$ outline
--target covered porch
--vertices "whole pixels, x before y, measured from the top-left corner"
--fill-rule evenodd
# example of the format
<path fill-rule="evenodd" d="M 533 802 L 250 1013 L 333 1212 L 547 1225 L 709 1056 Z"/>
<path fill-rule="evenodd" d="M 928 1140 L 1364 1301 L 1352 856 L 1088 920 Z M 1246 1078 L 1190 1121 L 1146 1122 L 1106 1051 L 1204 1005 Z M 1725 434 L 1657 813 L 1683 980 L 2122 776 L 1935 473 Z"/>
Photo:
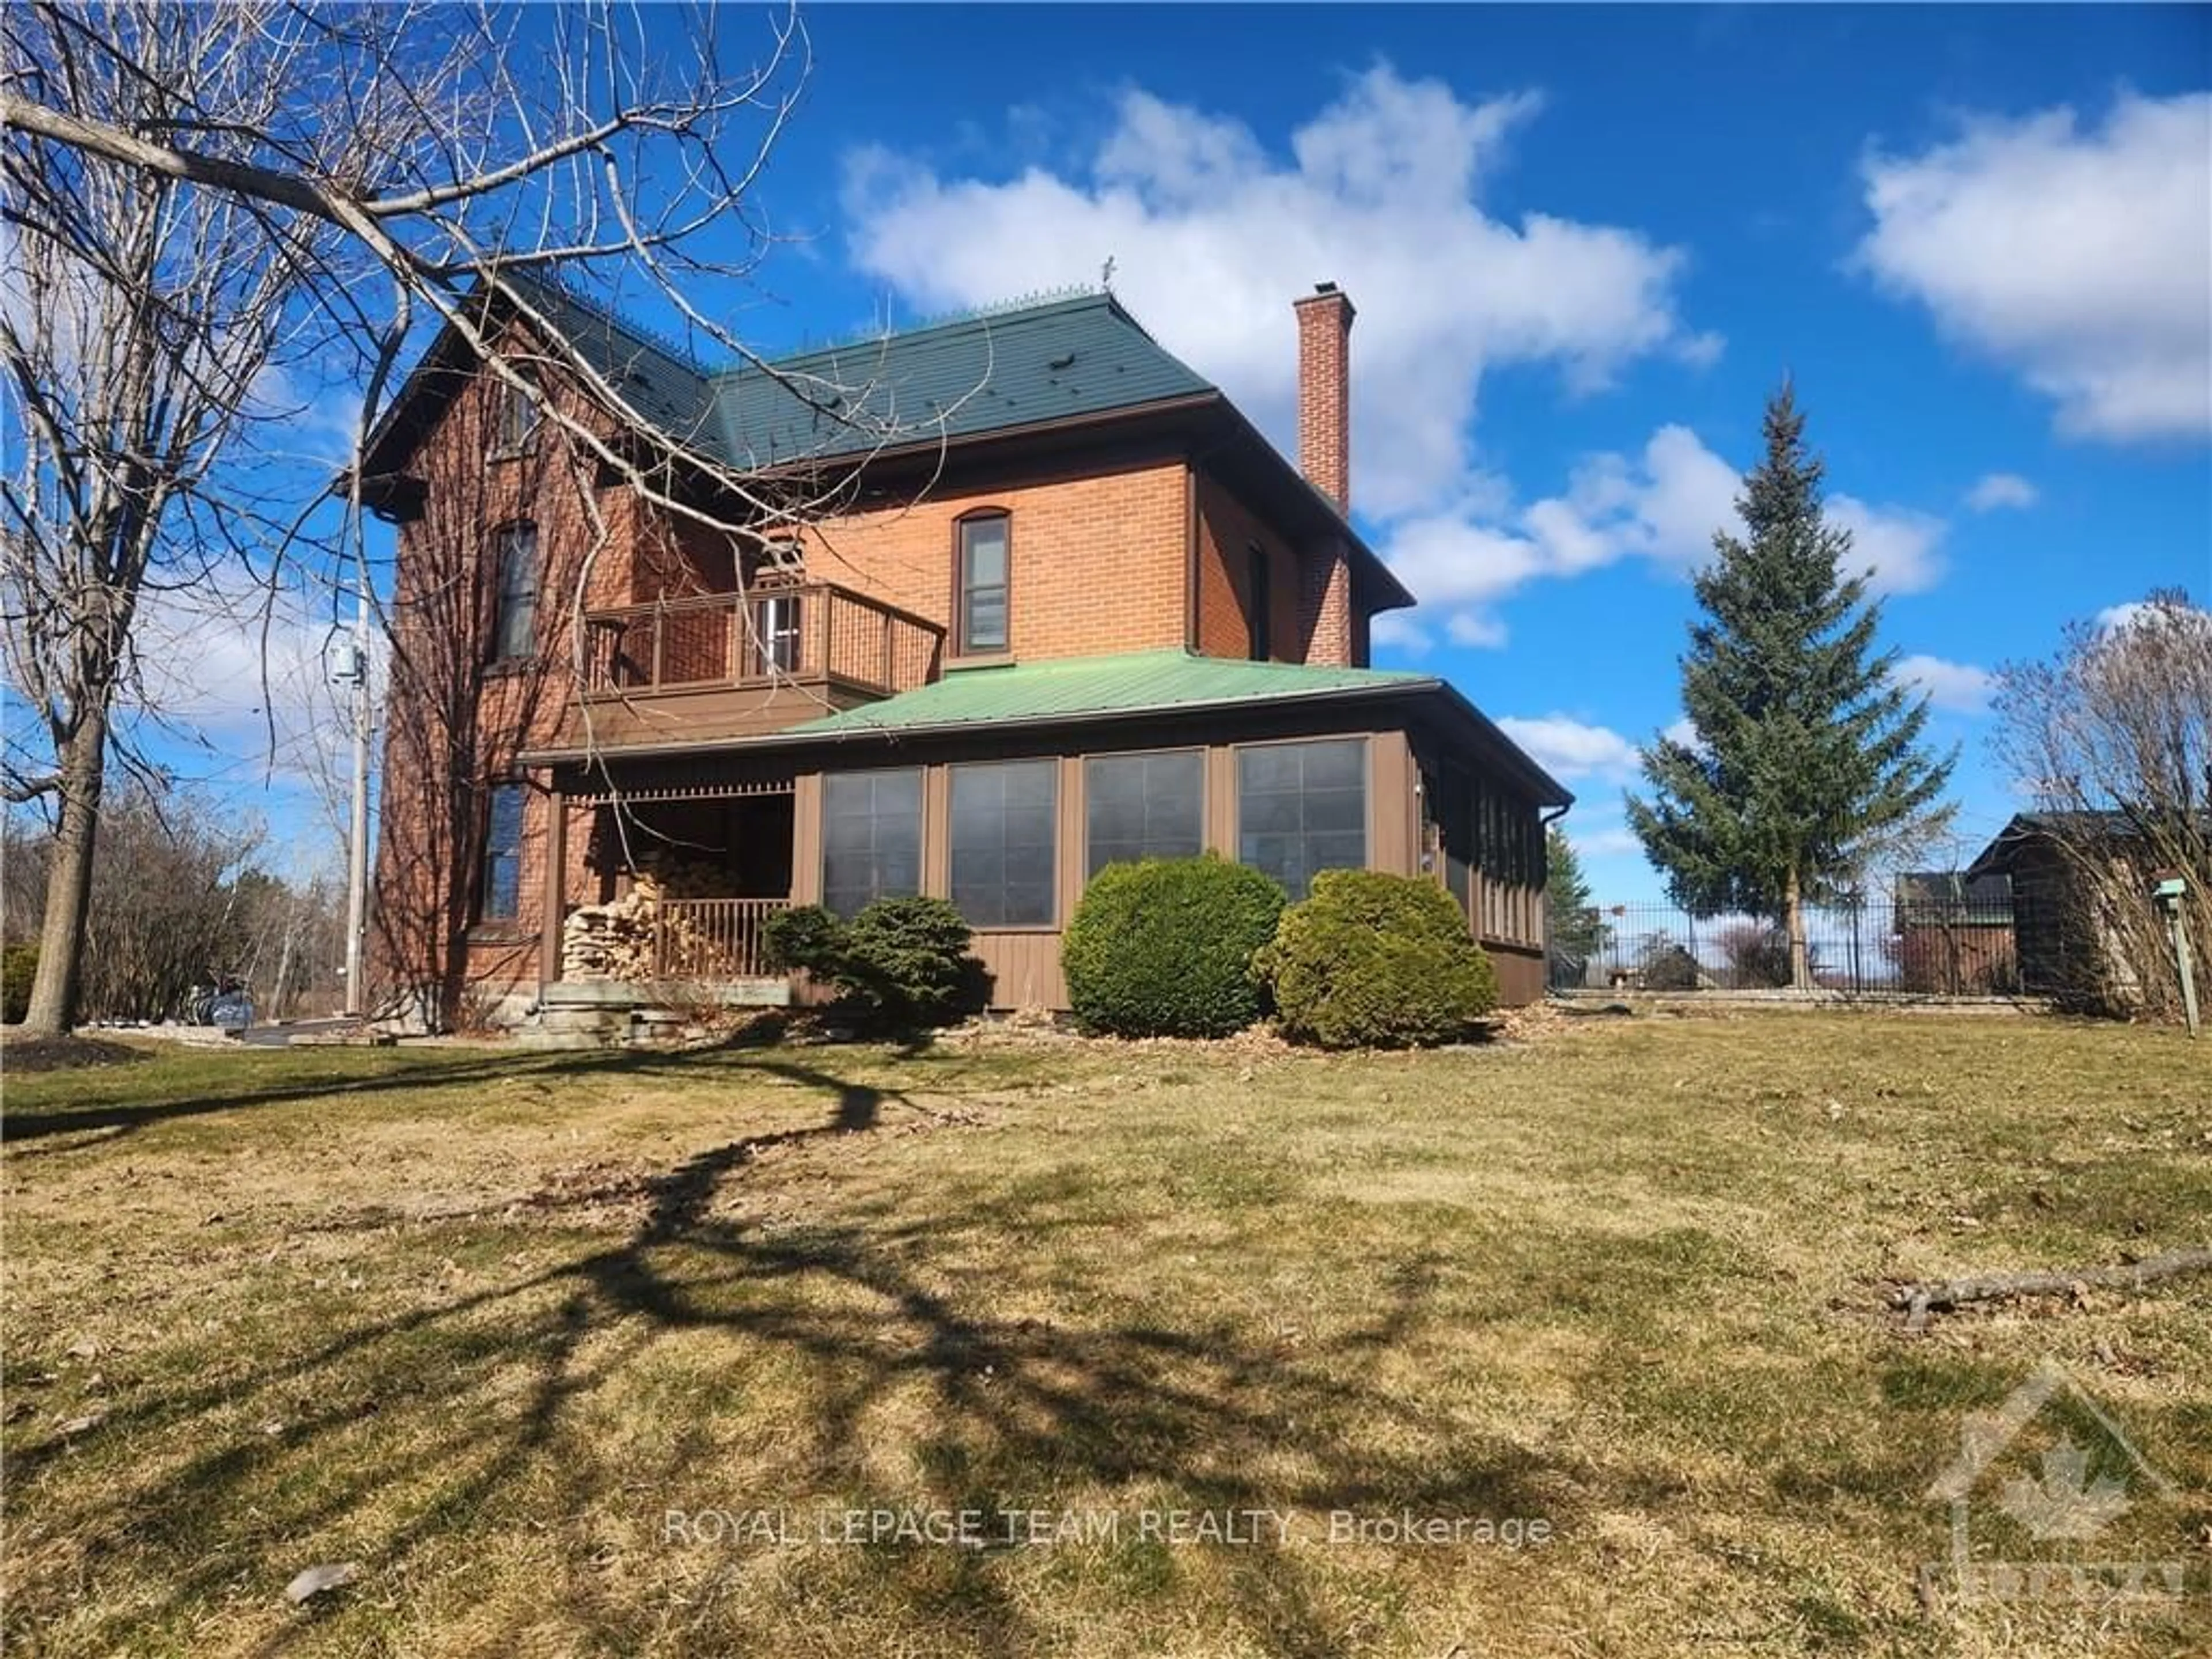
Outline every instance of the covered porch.
<path fill-rule="evenodd" d="M 548 996 L 581 986 L 679 982 L 725 1000 L 787 1001 L 788 978 L 771 967 L 765 934 L 769 920 L 791 905 L 795 792 L 791 772 L 709 757 L 681 763 L 610 761 L 552 769 L 539 953 L 539 983 Z"/>

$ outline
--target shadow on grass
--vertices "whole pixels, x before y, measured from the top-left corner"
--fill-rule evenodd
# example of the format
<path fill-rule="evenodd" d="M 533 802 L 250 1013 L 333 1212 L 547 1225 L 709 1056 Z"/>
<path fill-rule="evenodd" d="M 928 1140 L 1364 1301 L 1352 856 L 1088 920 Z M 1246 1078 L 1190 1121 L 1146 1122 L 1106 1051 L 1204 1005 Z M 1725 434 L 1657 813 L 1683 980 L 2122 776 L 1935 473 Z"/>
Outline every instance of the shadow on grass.
<path fill-rule="evenodd" d="M 233 1402 L 283 1392 L 301 1407 L 274 1436 L 239 1428 L 157 1479 L 106 1493 L 87 1570 L 161 1582 L 161 1623 L 199 1620 L 249 1571 L 273 1588 L 300 1565 L 239 1535 L 211 1547 L 206 1517 L 252 1512 L 254 1541 L 356 1527 L 374 1535 L 362 1558 L 373 1577 L 398 1583 L 413 1553 L 451 1533 L 481 1538 L 538 1482 L 555 1481 L 565 1514 L 529 1517 L 557 1527 L 597 1510 L 657 1519 L 672 1500 L 732 1501 L 682 1449 L 700 1420 L 744 1414 L 750 1395 L 712 1402 L 688 1392 L 668 1425 L 664 1468 L 616 1467 L 566 1416 L 571 1401 L 624 1372 L 671 1333 L 709 1331 L 730 1337 L 732 1374 L 769 1356 L 792 1382 L 791 1434 L 769 1459 L 794 1494 L 853 1492 L 866 1415 L 894 1393 L 922 1385 L 931 1417 L 910 1458 L 933 1507 L 1027 1510 L 1062 1490 L 1104 1486 L 1140 1502 L 1218 1511 L 1281 1508 L 1548 1517 L 1559 1526 L 1563 1468 L 1505 1443 L 1480 1443 L 1408 1389 L 1375 1387 L 1385 1358 L 1422 1324 L 1437 1273 L 1431 1256 L 1376 1261 L 1374 1315 L 1359 1328 L 1292 1352 L 1242 1335 L 1231 1320 L 1060 1322 L 995 1308 L 990 1288 L 956 1295 L 939 1286 L 948 1234 L 978 1228 L 1018 1240 L 1035 1218 L 1017 1198 L 880 1225 L 834 1221 L 772 1235 L 716 1212 L 716 1201 L 763 1151 L 870 1135 L 891 1095 L 784 1059 L 745 1063 L 828 1096 L 826 1121 L 721 1145 L 684 1159 L 644 1184 L 645 1212 L 618 1244 L 589 1248 L 499 1287 L 342 1330 L 329 1341 L 115 1413 L 100 1437 L 175 1434 Z M 1050 1644 L 996 1552 L 843 1551 L 823 1571 L 845 1580 L 828 1597 L 953 1651 L 1029 1654 Z M 1233 1552 L 1226 1578 L 1235 1620 L 1275 1654 L 1322 1656 L 1352 1650 L 1352 1614 L 1334 1611 L 1314 1575 L 1316 1553 L 1267 1541 Z M 568 1586 L 616 1647 L 653 1640 L 653 1607 L 615 1607 L 582 1579 Z M 480 1063 L 369 1082 L 385 1089 L 507 1069 Z M 17 1453 L 15 1479 L 34 1480 L 61 1449 L 52 1441 Z M 286 1627 L 272 1652 L 343 1607 Z M 406 1517 L 384 1526 L 366 1518 L 396 1508 Z M 510 1381 L 518 1361 L 530 1369 L 520 1395 Z"/>
<path fill-rule="evenodd" d="M 428 1060 L 403 1063 L 369 1077 L 304 1077 L 267 1087 L 191 1095 L 164 1100 L 101 1100 L 0 1114 L 0 1141 L 14 1144 L 63 1135 L 110 1132 L 81 1145 L 108 1145 L 120 1135 L 164 1121 L 326 1099 L 354 1099 L 400 1091 L 417 1091 L 480 1081 L 572 1076 L 611 1077 L 715 1064 L 774 1073 L 784 1068 L 762 1059 L 757 1046 L 733 1043 L 717 1047 L 664 1052 L 623 1050 L 568 1053 L 505 1050 L 451 1061 Z M 927 1041 L 910 1041 L 889 1048 L 890 1059 L 910 1059 L 929 1048 Z M 829 1081 L 816 1073 L 800 1072 L 806 1079 Z"/>

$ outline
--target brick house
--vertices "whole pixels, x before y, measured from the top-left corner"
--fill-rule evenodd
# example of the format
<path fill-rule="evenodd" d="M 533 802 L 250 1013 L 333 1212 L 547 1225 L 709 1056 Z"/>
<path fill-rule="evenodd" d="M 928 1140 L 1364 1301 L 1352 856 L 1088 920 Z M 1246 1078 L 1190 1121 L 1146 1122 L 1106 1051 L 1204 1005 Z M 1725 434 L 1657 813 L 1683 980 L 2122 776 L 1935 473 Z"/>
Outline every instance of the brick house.
<path fill-rule="evenodd" d="M 580 940 L 617 915 L 652 960 L 624 971 L 787 995 L 761 963 L 760 927 L 781 906 L 919 891 L 949 896 L 970 921 L 997 1006 L 1065 1006 L 1058 938 L 1091 873 L 1110 860 L 1212 849 L 1269 870 L 1300 896 L 1316 870 L 1346 865 L 1431 875 L 1459 898 L 1513 1002 L 1543 991 L 1543 826 L 1571 797 L 1448 683 L 1368 666 L 1370 619 L 1414 601 L 1349 523 L 1349 299 L 1329 284 L 1296 302 L 1300 456 L 1294 468 L 1217 389 L 1159 347 L 1109 294 L 1059 298 L 769 364 L 714 371 L 560 287 L 515 283 L 514 301 L 479 301 L 484 336 L 563 413 L 600 434 L 607 387 L 658 431 L 657 501 L 486 372 L 451 329 L 418 365 L 369 448 L 363 499 L 399 528 L 374 947 L 380 994 L 430 1019 L 517 1019 L 589 971 Z"/>

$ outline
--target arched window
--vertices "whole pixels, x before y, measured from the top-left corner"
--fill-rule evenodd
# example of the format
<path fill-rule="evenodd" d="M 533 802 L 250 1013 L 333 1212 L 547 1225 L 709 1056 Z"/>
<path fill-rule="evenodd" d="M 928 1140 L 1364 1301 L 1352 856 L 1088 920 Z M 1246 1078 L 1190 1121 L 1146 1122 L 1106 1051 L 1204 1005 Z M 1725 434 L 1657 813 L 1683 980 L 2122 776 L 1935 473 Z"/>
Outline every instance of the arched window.
<path fill-rule="evenodd" d="M 955 653 L 967 655 L 1003 653 L 1010 648 L 1009 606 L 1011 566 L 1011 516 L 1001 508 L 969 514 L 956 522 L 954 587 Z"/>
<path fill-rule="evenodd" d="M 493 650 L 494 660 L 505 662 L 531 659 L 536 655 L 535 617 L 540 586 L 536 526 L 524 521 L 502 527 L 494 538 L 497 580 Z"/>

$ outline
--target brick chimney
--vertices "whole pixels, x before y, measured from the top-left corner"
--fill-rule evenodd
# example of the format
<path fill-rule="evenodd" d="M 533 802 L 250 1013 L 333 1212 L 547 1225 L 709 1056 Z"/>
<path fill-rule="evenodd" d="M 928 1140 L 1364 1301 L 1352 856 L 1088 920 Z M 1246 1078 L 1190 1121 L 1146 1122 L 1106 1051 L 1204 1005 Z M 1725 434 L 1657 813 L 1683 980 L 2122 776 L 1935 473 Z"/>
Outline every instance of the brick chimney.
<path fill-rule="evenodd" d="M 1350 471 L 1349 416 L 1349 336 L 1355 313 L 1350 299 L 1333 283 L 1321 283 L 1313 294 L 1293 302 L 1298 329 L 1298 460 L 1304 476 L 1342 511 L 1348 512 Z"/>

